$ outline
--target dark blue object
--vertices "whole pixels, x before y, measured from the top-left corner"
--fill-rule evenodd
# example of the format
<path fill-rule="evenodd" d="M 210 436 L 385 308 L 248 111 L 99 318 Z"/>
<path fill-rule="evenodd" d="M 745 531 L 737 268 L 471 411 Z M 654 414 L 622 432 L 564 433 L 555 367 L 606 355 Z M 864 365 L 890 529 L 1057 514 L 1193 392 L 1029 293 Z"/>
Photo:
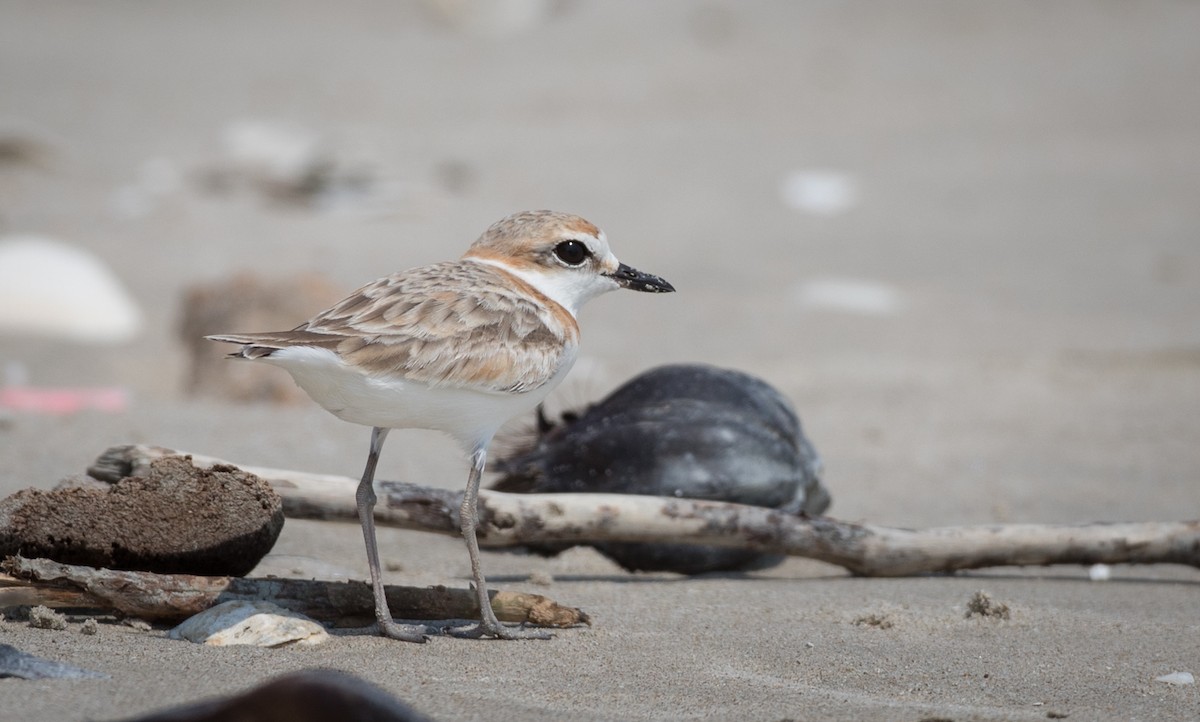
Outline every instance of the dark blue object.
<path fill-rule="evenodd" d="M 561 423 L 548 422 L 539 410 L 539 435 L 531 445 L 507 454 L 495 466 L 504 476 L 493 487 L 499 491 L 523 493 L 616 493 L 681 497 L 748 504 L 816 515 L 825 512 L 831 500 L 820 481 L 821 463 L 787 400 L 766 382 L 744 373 L 702 365 L 661 366 L 638 376 L 580 414 L 565 414 Z M 595 543 L 594 547 L 630 571 L 673 571 L 686 574 L 761 568 L 780 562 L 782 557 L 752 551 L 697 545 L 638 543 Z M 540 553 L 555 554 L 568 546 L 550 545 L 532 548 Z"/>

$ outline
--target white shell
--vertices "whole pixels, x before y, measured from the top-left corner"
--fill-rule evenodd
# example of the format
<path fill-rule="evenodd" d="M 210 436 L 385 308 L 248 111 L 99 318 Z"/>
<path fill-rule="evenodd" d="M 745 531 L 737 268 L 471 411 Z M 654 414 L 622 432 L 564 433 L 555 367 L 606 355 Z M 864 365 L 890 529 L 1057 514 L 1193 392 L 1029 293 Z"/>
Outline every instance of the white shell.
<path fill-rule="evenodd" d="M 87 250 L 46 238 L 26 235 L 0 238 L 0 333 L 25 333 L 93 343 L 118 343 L 131 340 L 141 331 L 143 321 L 142 313 L 119 280 L 103 262 Z"/>
<path fill-rule="evenodd" d="M 212 646 L 247 645 L 266 647 L 275 647 L 291 644 L 311 646 L 323 643 L 330 638 L 324 627 L 312 619 L 265 601 L 245 601 L 239 600 L 219 604 L 186 620 L 167 634 L 173 639 L 183 639 Z"/>

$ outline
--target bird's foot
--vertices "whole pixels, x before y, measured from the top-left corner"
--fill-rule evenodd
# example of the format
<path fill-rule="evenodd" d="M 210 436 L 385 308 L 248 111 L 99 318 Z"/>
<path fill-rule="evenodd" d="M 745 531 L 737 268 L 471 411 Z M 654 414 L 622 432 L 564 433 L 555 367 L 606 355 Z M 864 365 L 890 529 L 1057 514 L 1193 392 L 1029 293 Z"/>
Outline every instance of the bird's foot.
<path fill-rule="evenodd" d="M 497 623 L 493 625 L 485 622 L 468 626 L 444 629 L 447 635 L 460 638 L 479 639 L 486 637 L 492 637 L 505 640 L 547 640 L 552 639 L 554 635 L 549 631 L 542 629 L 527 628 L 522 626 L 514 627 L 508 627 Z"/>
<path fill-rule="evenodd" d="M 428 628 L 424 625 L 400 624 L 393 621 L 380 619 L 376 625 L 383 636 L 396 640 L 415 643 L 425 643 L 428 639 Z"/>

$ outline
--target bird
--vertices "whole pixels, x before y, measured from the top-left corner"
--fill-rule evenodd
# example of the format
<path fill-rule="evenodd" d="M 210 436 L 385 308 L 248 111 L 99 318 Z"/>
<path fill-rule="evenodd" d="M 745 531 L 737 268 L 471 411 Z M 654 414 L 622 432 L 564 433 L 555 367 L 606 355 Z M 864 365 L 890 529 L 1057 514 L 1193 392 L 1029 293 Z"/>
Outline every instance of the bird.
<path fill-rule="evenodd" d="M 534 409 L 566 376 L 578 355 L 580 336 L 577 314 L 582 305 L 595 296 L 621 288 L 654 294 L 676 291 L 665 279 L 635 269 L 617 260 L 602 229 L 575 214 L 544 210 L 514 213 L 489 226 L 460 259 L 405 270 L 373 281 L 291 330 L 257 333 L 228 333 L 205 336 L 210 340 L 241 345 L 230 357 L 281 366 L 316 403 L 344 421 L 372 428 L 366 464 L 356 492 L 356 504 L 366 547 L 378 628 L 385 637 L 412 642 L 425 642 L 429 628 L 393 621 L 385 598 L 374 523 L 374 475 L 385 439 L 391 429 L 416 428 L 442 431 L 457 441 L 469 459 L 470 469 L 459 517 L 481 613 L 480 623 L 463 635 L 508 639 L 549 637 L 544 632 L 502 626 L 491 609 L 476 536 L 478 492 L 490 442 L 505 421 Z"/>

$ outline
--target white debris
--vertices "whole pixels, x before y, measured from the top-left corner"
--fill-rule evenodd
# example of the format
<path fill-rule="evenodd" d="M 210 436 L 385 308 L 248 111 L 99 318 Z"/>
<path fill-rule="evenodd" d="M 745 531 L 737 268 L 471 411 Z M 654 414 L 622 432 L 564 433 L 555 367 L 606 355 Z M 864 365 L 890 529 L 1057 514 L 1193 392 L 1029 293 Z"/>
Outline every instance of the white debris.
<path fill-rule="evenodd" d="M 786 175 L 781 183 L 780 190 L 783 202 L 790 208 L 812 215 L 829 217 L 843 214 L 858 204 L 859 198 L 858 184 L 852 176 L 844 172 L 825 170 L 797 170 Z"/>
<path fill-rule="evenodd" d="M 258 182 L 289 188 L 299 188 L 328 162 L 319 135 L 304 128 L 287 123 L 253 120 L 231 122 L 224 130 L 222 139 L 225 153 L 231 167 L 238 173 Z"/>
<path fill-rule="evenodd" d="M 801 282 L 794 286 L 792 294 L 797 304 L 804 309 L 839 311 L 864 315 L 893 315 L 900 311 L 904 305 L 902 294 L 891 286 L 871 280 L 830 278 Z"/>
<path fill-rule="evenodd" d="M 147 216 L 156 209 L 162 200 L 179 192 L 183 187 L 183 180 L 181 172 L 171 160 L 164 157 L 154 157 L 140 164 L 134 182 L 119 187 L 114 191 L 109 203 L 110 210 L 116 217 L 126 219 L 137 219 Z"/>
<path fill-rule="evenodd" d="M 114 273 L 97 257 L 85 249 L 42 237 L 27 235 L 0 237 L 0 333 L 26 333 L 92 343 L 118 343 L 131 340 L 141 331 L 143 320 L 141 311 Z"/>
<path fill-rule="evenodd" d="M 1175 685 L 1191 685 L 1195 683 L 1193 674 L 1186 672 L 1175 672 L 1157 677 L 1154 681 Z"/>
<path fill-rule="evenodd" d="M 1091 581 L 1108 581 L 1111 576 L 1111 568 L 1105 564 L 1099 563 L 1091 566 L 1088 573 Z"/>
<path fill-rule="evenodd" d="M 190 618 L 168 632 L 172 639 L 183 639 L 212 646 L 247 645 L 266 647 L 277 647 L 291 644 L 311 646 L 323 643 L 330 638 L 323 626 L 311 619 L 268 602 L 256 601 L 232 601 L 220 604 Z"/>
<path fill-rule="evenodd" d="M 335 154 L 325 138 L 313 131 L 287 122 L 252 120 L 240 120 L 229 124 L 222 133 L 224 151 L 221 161 L 199 176 L 205 180 L 204 187 L 215 193 L 250 193 L 271 201 L 300 204 L 324 211 L 349 212 L 356 215 L 369 217 L 394 213 L 398 205 L 411 201 L 420 194 L 403 184 L 381 178 L 374 162 L 367 160 L 353 161 Z"/>

